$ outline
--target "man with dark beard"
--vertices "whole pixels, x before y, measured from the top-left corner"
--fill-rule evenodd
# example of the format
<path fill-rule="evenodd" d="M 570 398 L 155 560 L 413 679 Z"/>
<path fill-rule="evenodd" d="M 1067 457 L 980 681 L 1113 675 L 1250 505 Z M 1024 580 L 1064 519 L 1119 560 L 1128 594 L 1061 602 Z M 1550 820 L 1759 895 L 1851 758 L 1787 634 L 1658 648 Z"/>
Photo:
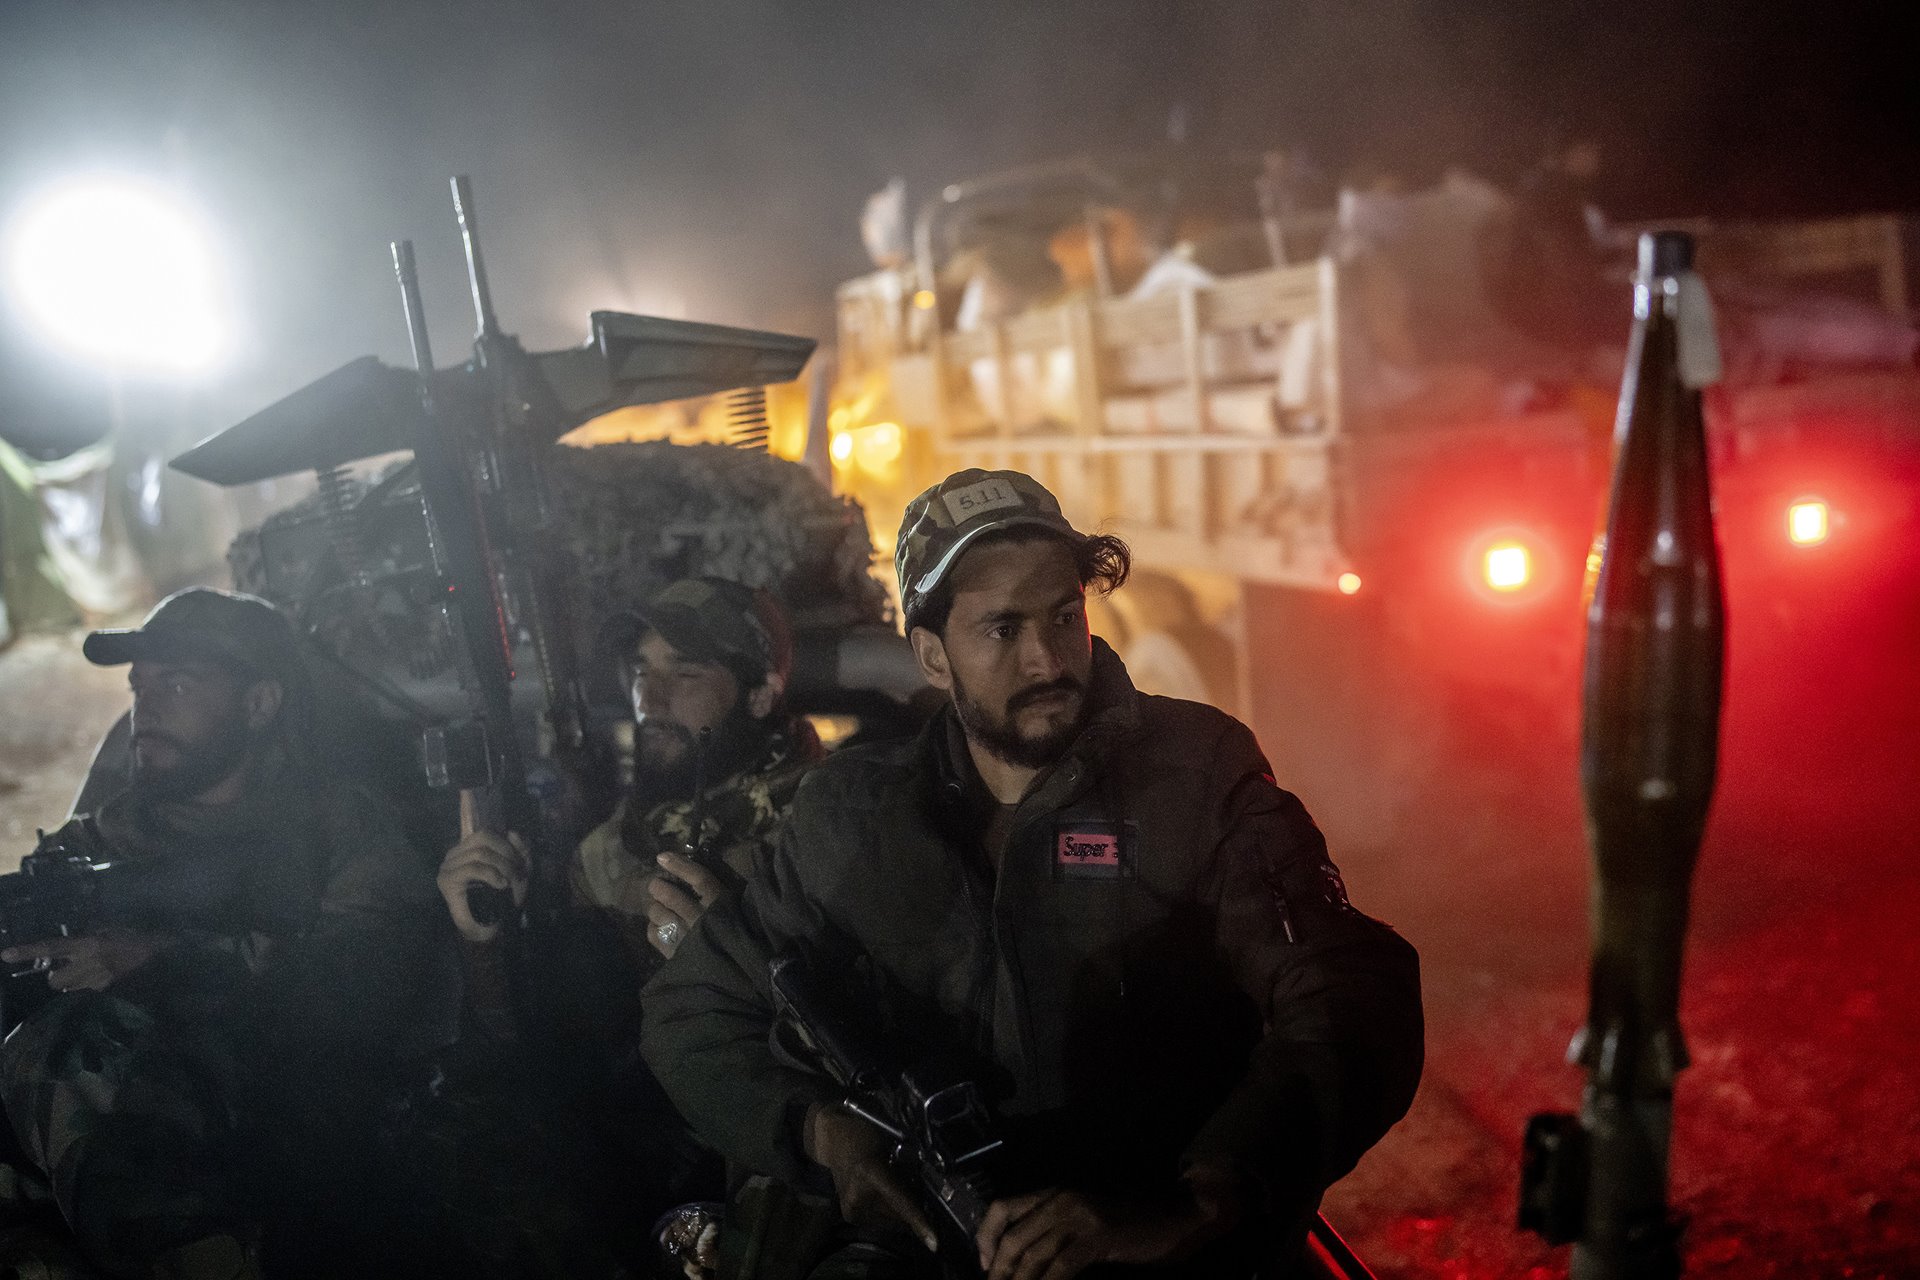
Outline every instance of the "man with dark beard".
<path fill-rule="evenodd" d="M 689 1134 L 634 1053 L 632 1026 L 642 984 L 674 955 L 709 907 L 744 884 L 760 851 L 771 843 L 801 776 L 821 754 L 810 725 L 784 710 L 793 646 L 785 615 L 770 595 L 724 579 L 705 577 L 673 582 L 632 618 L 631 689 L 636 721 L 633 782 L 612 816 L 583 840 L 568 870 L 573 911 L 533 938 L 473 919 L 467 888 L 484 883 L 523 901 L 530 881 L 526 850 L 517 836 L 475 831 L 446 854 L 437 883 L 464 944 L 470 1034 L 440 1096 L 423 1109 L 407 1150 L 470 1276 L 570 1278 L 609 1276 L 640 1267 L 653 1214 L 683 1200 L 715 1197 L 722 1188 L 717 1162 Z M 541 1021 L 543 1044 L 511 1044 L 529 1012 Z"/>
<path fill-rule="evenodd" d="M 1221 1277 L 1288 1274 L 1320 1196 L 1409 1107 L 1423 1057 L 1416 957 L 1404 940 L 1351 906 L 1320 835 L 1296 798 L 1277 787 L 1250 731 L 1214 708 L 1135 692 L 1117 655 L 1088 632 L 1085 590 L 1119 586 L 1130 564 L 1124 543 L 1074 531 L 1050 493 L 1023 473 L 965 470 L 909 504 L 895 554 L 906 624 L 922 673 L 951 703 L 914 742 L 841 751 L 806 777 L 780 841 L 737 899 L 715 908 L 644 995 L 644 1052 L 661 1082 L 697 1131 L 745 1168 L 833 1193 L 857 1231 L 814 1275 L 882 1277 L 983 1272 L 994 1280 L 1062 1280 L 1085 1272 Z M 836 1086 L 772 1047 L 769 962 L 792 955 L 857 992 L 903 1059 L 943 1062 L 994 1093 L 1006 1127 L 993 1200 L 973 1239 L 937 1241 L 925 1206 L 896 1179 L 891 1138 L 845 1105 Z"/>
<path fill-rule="evenodd" d="M 83 650 L 96 665 L 131 664 L 133 773 L 129 787 L 64 832 L 114 861 L 195 862 L 228 887 L 226 926 L 115 928 L 7 948 L 0 960 L 45 971 L 55 995 L 14 1032 L 0 1051 L 0 1079 L 8 1115 L 25 1149 L 48 1174 L 62 1211 L 92 1260 L 114 1277 L 256 1275 L 264 1224 L 307 1224 L 286 1242 L 316 1274 L 327 1265 L 309 1246 L 364 1210 L 348 1188 L 366 1187 L 377 1104 L 401 1067 L 435 1048 L 454 1028 L 444 926 L 434 915 L 429 870 L 368 797 L 331 783 L 306 750 L 309 692 L 291 627 L 264 600 L 195 588 L 164 600 L 137 630 L 93 632 Z"/>
<path fill-rule="evenodd" d="M 802 775 L 820 757 L 820 743 L 805 720 L 785 715 L 783 698 L 792 663 L 792 638 L 783 612 L 770 595 L 722 578 L 708 577 L 675 581 L 641 610 L 629 674 L 636 721 L 634 782 L 612 816 L 583 840 L 570 869 L 575 905 L 605 914 L 619 926 L 639 968 L 635 990 L 663 959 L 671 957 L 693 925 L 717 899 L 743 885 L 758 848 L 770 844 Z M 527 858 L 518 840 L 480 831 L 462 841 L 444 860 L 438 883 L 460 935 L 477 945 L 492 942 L 500 930 L 473 920 L 465 892 L 474 883 L 508 890 L 521 902 L 528 886 Z"/>

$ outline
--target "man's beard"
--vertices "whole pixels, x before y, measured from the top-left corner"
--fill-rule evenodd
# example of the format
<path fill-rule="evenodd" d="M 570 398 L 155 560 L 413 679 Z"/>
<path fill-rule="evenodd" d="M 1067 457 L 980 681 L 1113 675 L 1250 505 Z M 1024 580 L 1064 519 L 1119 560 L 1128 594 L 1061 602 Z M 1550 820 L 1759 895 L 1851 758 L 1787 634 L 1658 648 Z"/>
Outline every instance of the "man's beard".
<path fill-rule="evenodd" d="M 1005 715 L 996 716 L 968 694 L 956 672 L 953 678 L 953 700 L 956 713 L 969 738 L 999 760 L 1016 767 L 1040 770 L 1057 763 L 1079 736 L 1091 715 L 1082 684 L 1066 674 L 1057 680 L 1025 689 L 1009 698 Z M 1059 726 L 1037 735 L 1026 734 L 1018 727 L 1017 714 L 1024 706 L 1054 691 L 1073 693 L 1079 698 L 1073 716 Z"/>
<path fill-rule="evenodd" d="M 630 791 L 629 812 L 644 814 L 663 802 L 691 800 L 696 786 L 710 787 L 748 766 L 762 752 L 769 734 L 769 725 L 756 719 L 738 702 L 712 731 L 703 754 L 697 735 L 683 726 L 660 720 L 637 729 L 633 784 Z M 684 748 L 671 759 L 661 759 L 644 741 L 649 734 L 670 734 Z"/>
<path fill-rule="evenodd" d="M 138 734 L 135 740 L 136 751 L 131 779 L 131 786 L 148 797 L 159 800 L 178 800 L 196 797 L 222 781 L 240 767 L 255 744 L 257 735 L 241 720 L 224 721 L 211 739 L 190 747 L 172 736 L 163 734 Z M 171 767 L 158 769 L 140 764 L 137 748 L 139 737 L 158 737 L 173 746 L 178 758 Z"/>

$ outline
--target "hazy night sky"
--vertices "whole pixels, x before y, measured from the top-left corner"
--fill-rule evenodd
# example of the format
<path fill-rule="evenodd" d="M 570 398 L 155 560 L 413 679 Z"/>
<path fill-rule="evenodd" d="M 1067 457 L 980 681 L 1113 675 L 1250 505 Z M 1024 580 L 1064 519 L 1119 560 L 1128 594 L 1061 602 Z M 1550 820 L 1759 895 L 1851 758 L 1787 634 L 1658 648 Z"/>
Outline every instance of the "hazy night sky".
<path fill-rule="evenodd" d="M 537 347 L 578 341 L 593 306 L 648 310 L 829 335 L 832 285 L 867 268 L 855 222 L 865 196 L 899 173 L 918 199 L 949 180 L 1028 160 L 1158 142 L 1173 104 L 1187 104 L 1198 146 L 1303 145 L 1333 172 L 1363 154 L 1418 174 L 1456 162 L 1504 179 L 1532 160 L 1550 130 L 1598 136 L 1610 147 L 1604 201 L 1617 216 L 1920 210 L 1912 82 L 1918 49 L 1895 19 L 1828 7 L 1559 0 L 1372 0 L 1018 3 L 533 0 L 318 0 L 305 4 L 201 0 L 0 0 L 0 218 L 33 189 L 81 167 L 160 173 L 190 192 L 225 232 L 246 336 L 230 367 L 199 398 L 209 431 L 359 353 L 404 361 L 405 337 L 385 252 L 390 237 L 417 241 L 441 362 L 457 359 L 471 331 L 445 179 L 456 170 L 473 174 L 502 322 Z M 98 426 L 98 382 L 47 354 L 0 306 L 0 430 L 11 436 L 66 435 Z"/>

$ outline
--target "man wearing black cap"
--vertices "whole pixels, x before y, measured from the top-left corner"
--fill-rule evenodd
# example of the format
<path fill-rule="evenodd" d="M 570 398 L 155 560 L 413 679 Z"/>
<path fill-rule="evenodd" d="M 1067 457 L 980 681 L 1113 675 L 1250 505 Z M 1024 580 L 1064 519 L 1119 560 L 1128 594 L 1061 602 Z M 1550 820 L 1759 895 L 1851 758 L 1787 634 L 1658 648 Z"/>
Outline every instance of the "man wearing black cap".
<path fill-rule="evenodd" d="M 82 650 L 93 663 L 131 667 L 133 773 L 125 791 L 59 833 L 112 860 L 195 863 L 228 887 L 221 927 L 104 928 L 90 935 L 10 946 L 0 960 L 45 971 L 56 995 L 17 1029 L 0 1052 L 0 1085 L 14 1130 L 51 1179 L 62 1211 L 94 1261 L 115 1277 L 254 1275 L 262 1219 L 293 1212 L 317 1184 L 293 1191 L 295 1169 L 318 1180 L 343 1171 L 348 1135 L 371 1124 L 371 1099 L 397 1066 L 451 1030 L 447 967 L 427 869 L 367 797 L 332 784 L 304 748 L 310 697 L 292 629 L 264 600 L 194 588 L 167 598 L 137 630 L 93 632 Z"/>
<path fill-rule="evenodd" d="M 1045 488 L 1019 472 L 966 470 L 909 504 L 895 557 L 907 628 L 923 674 L 951 703 L 914 742 L 841 751 L 806 778 L 779 844 L 736 902 L 716 908 L 644 994 L 644 1051 L 658 1077 L 695 1129 L 746 1168 L 836 1192 L 844 1214 L 874 1228 L 829 1264 L 828 1275 L 917 1276 L 940 1271 L 927 1209 L 895 1179 L 890 1138 L 846 1107 L 832 1082 L 772 1052 L 769 962 L 796 955 L 864 993 L 903 1058 L 946 1061 L 997 1096 L 1006 1139 L 993 1200 L 972 1239 L 939 1245 L 952 1274 L 977 1266 L 993 1280 L 1061 1280 L 1110 1263 L 1121 1273 L 1225 1277 L 1284 1273 L 1322 1192 L 1408 1108 L 1420 1071 L 1422 1044 L 1416 956 L 1390 929 L 1353 909 L 1318 832 L 1297 799 L 1276 785 L 1250 731 L 1217 709 L 1135 692 L 1117 655 L 1088 631 L 1085 590 L 1118 587 L 1129 567 L 1123 543 L 1075 531 Z"/>

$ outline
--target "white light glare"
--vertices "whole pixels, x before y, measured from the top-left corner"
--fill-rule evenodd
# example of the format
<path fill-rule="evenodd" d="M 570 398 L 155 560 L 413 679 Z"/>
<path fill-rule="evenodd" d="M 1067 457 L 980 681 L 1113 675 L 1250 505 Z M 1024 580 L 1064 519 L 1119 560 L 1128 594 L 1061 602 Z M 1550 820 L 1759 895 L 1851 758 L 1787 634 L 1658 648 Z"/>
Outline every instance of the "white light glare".
<path fill-rule="evenodd" d="M 192 213 L 159 187 L 128 178 L 94 177 L 69 181 L 44 192 L 16 217 L 7 240 L 10 283 L 21 307 L 59 343 L 112 369 L 190 373 L 208 370 L 224 352 L 228 344 L 218 272 L 208 233 Z"/>
<path fill-rule="evenodd" d="M 1506 592 L 1516 591 L 1526 586 L 1531 577 L 1531 558 L 1528 549 L 1521 543 L 1509 541 L 1497 544 L 1484 552 L 1483 575 L 1488 585 L 1495 590 Z"/>
<path fill-rule="evenodd" d="M 1788 528 L 1790 541 L 1799 546 L 1814 546 L 1826 542 L 1830 527 L 1828 504 L 1819 498 L 1809 498 L 1794 502 L 1788 509 Z"/>

